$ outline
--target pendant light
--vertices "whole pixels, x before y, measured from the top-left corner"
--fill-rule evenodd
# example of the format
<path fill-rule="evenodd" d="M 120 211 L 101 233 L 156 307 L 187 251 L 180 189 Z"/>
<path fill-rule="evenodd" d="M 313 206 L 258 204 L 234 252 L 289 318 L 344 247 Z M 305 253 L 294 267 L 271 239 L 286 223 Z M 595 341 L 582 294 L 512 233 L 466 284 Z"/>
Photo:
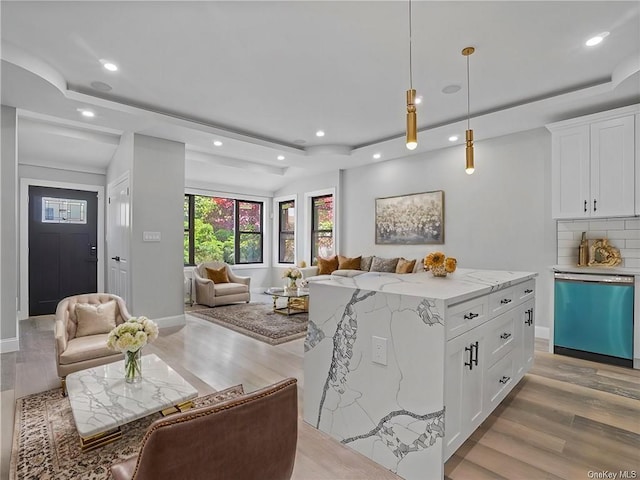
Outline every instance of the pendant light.
<path fill-rule="evenodd" d="M 411 19 L 412 15 L 411 4 L 411 0 L 409 0 L 409 69 L 410 89 L 406 91 L 407 114 L 406 137 L 406 145 L 407 149 L 412 150 L 416 149 L 417 145 L 417 117 L 415 104 L 416 92 L 412 85 L 412 26 Z"/>
<path fill-rule="evenodd" d="M 466 165 L 465 172 L 470 175 L 474 173 L 474 158 L 473 135 L 473 131 L 470 127 L 470 103 L 469 70 L 469 56 L 474 53 L 475 49 L 474 47 L 467 47 L 462 50 L 462 55 L 466 57 L 467 61 L 467 128 L 465 136 L 466 136 Z"/>

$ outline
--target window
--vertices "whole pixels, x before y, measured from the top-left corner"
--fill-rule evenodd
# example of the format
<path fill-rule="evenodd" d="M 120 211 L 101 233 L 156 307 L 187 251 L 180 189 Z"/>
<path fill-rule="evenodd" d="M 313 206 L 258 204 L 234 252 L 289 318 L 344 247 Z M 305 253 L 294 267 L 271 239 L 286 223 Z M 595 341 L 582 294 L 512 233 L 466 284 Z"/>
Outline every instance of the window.
<path fill-rule="evenodd" d="M 42 197 L 42 223 L 60 223 L 83 224 L 87 224 L 87 201 L 83 200 L 46 197 Z"/>
<path fill-rule="evenodd" d="M 317 257 L 327 257 L 333 254 L 334 249 L 333 232 L 334 223 L 333 214 L 333 194 L 311 197 L 311 206 L 312 210 L 311 215 L 311 257 L 312 265 L 317 265 Z"/>
<path fill-rule="evenodd" d="M 278 230 L 279 234 L 278 249 L 278 262 L 284 264 L 293 264 L 295 261 L 295 200 L 287 200 L 278 203 Z"/>
<path fill-rule="evenodd" d="M 244 264 L 263 263 L 263 203 L 219 197 L 211 197 L 187 194 L 184 203 L 185 220 L 184 225 L 184 264 L 194 265 L 207 261 L 221 261 L 231 264 Z"/>

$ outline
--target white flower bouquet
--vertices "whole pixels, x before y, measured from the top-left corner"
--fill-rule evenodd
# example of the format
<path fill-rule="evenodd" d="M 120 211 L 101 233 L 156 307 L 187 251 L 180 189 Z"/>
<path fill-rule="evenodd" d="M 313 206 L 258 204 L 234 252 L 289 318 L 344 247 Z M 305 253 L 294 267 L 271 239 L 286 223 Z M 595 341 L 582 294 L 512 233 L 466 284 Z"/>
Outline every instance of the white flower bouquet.
<path fill-rule="evenodd" d="M 146 344 L 155 340 L 158 336 L 158 328 L 156 323 L 143 316 L 139 317 L 133 317 L 112 329 L 108 336 L 107 345 L 109 349 L 121 352 L 134 352 L 145 346 Z"/>
<path fill-rule="evenodd" d="M 288 268 L 284 271 L 283 276 L 283 278 L 288 278 L 289 280 L 289 287 L 287 288 L 296 288 L 296 282 L 298 279 L 302 279 L 302 273 L 299 269 L 295 268 Z"/>
<path fill-rule="evenodd" d="M 109 334 L 107 340 L 107 347 L 112 350 L 123 352 L 125 356 L 124 368 L 125 374 L 125 379 L 127 383 L 136 383 L 141 381 L 142 375 L 141 349 L 148 343 L 154 341 L 158 336 L 158 328 L 156 323 L 143 316 L 139 317 L 133 317 L 112 329 Z"/>

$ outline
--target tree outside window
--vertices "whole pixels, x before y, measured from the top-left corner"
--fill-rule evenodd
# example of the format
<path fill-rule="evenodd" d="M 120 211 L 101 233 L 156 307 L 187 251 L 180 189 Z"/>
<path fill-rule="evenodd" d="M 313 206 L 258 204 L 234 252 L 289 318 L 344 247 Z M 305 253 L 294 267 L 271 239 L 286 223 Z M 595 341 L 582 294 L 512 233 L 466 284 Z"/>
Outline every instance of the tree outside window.
<path fill-rule="evenodd" d="M 316 265 L 318 257 L 326 258 L 332 255 L 334 250 L 333 229 L 334 220 L 333 215 L 333 195 L 330 194 L 311 198 L 312 209 L 311 254 L 312 265 Z"/>
<path fill-rule="evenodd" d="M 262 263 L 262 203 L 236 200 L 222 197 L 211 197 L 195 195 L 185 195 L 185 217 L 184 258 L 185 264 L 197 264 L 208 261 L 222 261 L 230 264 L 247 263 Z"/>

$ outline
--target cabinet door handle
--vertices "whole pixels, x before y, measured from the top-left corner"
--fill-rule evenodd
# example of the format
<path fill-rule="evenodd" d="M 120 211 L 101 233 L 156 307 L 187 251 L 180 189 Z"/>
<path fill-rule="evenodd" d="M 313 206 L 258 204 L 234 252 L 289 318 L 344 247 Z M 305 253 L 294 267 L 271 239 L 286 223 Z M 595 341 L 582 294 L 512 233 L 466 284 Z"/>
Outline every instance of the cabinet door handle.
<path fill-rule="evenodd" d="M 472 312 L 468 313 L 470 314 L 465 314 L 463 318 L 469 320 L 475 318 L 479 316 L 479 314 L 476 314 Z"/>
<path fill-rule="evenodd" d="M 464 363 L 464 366 L 468 366 L 470 371 L 471 370 L 473 369 L 473 344 L 468 347 L 465 347 L 465 352 L 469 352 L 469 361 Z"/>
<path fill-rule="evenodd" d="M 526 310 L 527 318 L 525 321 L 525 323 L 529 326 L 531 326 L 533 322 L 533 308 Z"/>
<path fill-rule="evenodd" d="M 471 345 L 472 347 L 475 351 L 475 357 L 473 360 L 474 363 L 477 367 L 478 363 L 478 360 L 479 344 L 477 340 L 475 343 Z"/>
<path fill-rule="evenodd" d="M 510 377 L 508 376 L 503 376 L 499 381 L 499 383 L 504 384 L 506 384 L 510 379 Z"/>
<path fill-rule="evenodd" d="M 527 294 L 529 294 L 533 292 L 533 290 L 531 289 L 525 289 L 524 293 Z"/>
<path fill-rule="evenodd" d="M 593 208 L 594 213 L 596 210 L 597 212 L 597 201 L 595 198 L 593 202 L 594 203 Z"/>
<path fill-rule="evenodd" d="M 511 303 L 512 300 L 510 299 L 503 299 L 499 302 L 504 305 Z"/>
<path fill-rule="evenodd" d="M 585 199 L 584 204 L 584 212 L 587 212 L 587 202 Z"/>
<path fill-rule="evenodd" d="M 500 338 L 504 340 L 505 340 L 511 337 L 511 333 L 507 332 L 504 332 L 504 333 L 500 335 Z"/>

